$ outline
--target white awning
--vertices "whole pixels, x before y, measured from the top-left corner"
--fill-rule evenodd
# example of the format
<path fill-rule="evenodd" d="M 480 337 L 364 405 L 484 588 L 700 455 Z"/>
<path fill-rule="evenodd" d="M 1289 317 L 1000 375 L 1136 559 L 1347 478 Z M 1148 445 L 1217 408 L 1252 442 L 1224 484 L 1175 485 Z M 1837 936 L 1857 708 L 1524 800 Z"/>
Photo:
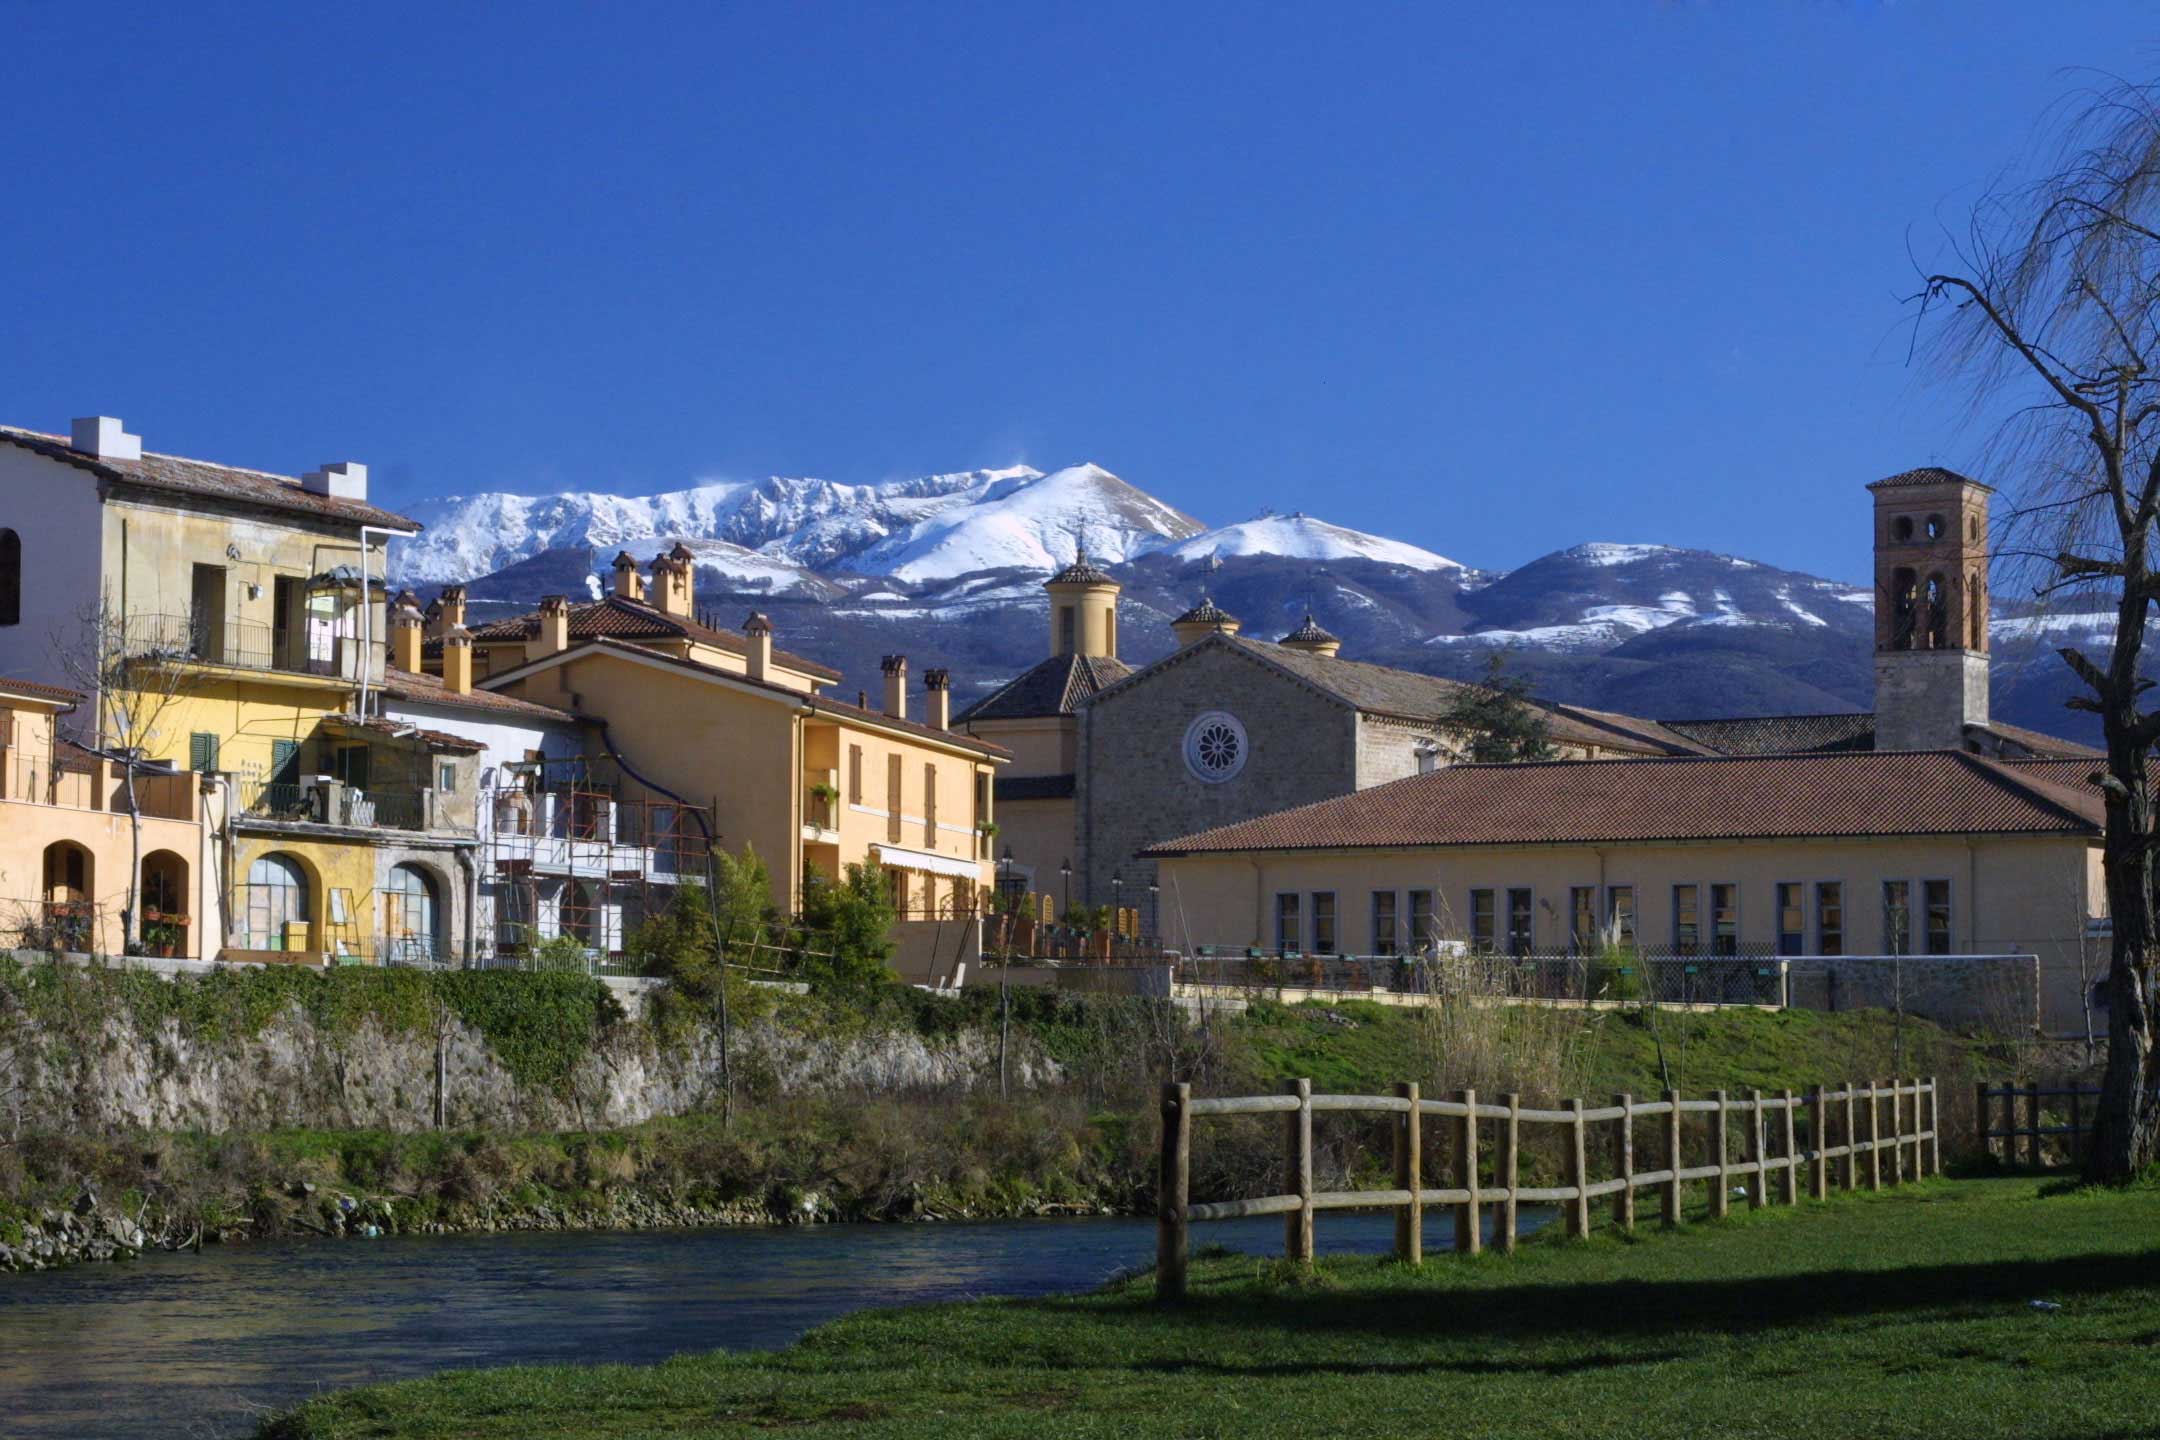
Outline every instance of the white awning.
<path fill-rule="evenodd" d="M 972 860 L 888 844 L 873 844 L 870 848 L 872 857 L 883 866 L 961 878 L 980 879 L 980 864 Z"/>

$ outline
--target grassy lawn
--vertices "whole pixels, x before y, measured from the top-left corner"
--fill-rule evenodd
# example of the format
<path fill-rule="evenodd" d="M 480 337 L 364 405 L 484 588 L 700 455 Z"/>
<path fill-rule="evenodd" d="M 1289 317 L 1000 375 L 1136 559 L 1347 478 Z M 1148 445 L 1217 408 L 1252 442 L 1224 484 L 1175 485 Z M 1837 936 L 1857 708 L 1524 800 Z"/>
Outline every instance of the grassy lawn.
<path fill-rule="evenodd" d="M 1211 1256 L 1194 1265 L 1195 1296 L 1176 1311 L 1155 1308 L 1145 1278 L 1084 1297 L 869 1312 L 817 1331 L 784 1353 L 686 1357 L 655 1367 L 544 1367 L 461 1374 L 331 1396 L 268 1425 L 266 1437 L 583 1437 L 808 1435 L 921 1437 L 1443 1435 L 1490 1436 L 2050 1436 L 2099 1440 L 2155 1434 L 2160 1408 L 2160 1187 L 2090 1193 L 2018 1178 L 1944 1181 L 1685 1227 L 1681 1234 L 1527 1243 L 1518 1257 L 1434 1258 L 1417 1274 L 1377 1257 L 1327 1260 L 1309 1281 L 1252 1258 Z"/>

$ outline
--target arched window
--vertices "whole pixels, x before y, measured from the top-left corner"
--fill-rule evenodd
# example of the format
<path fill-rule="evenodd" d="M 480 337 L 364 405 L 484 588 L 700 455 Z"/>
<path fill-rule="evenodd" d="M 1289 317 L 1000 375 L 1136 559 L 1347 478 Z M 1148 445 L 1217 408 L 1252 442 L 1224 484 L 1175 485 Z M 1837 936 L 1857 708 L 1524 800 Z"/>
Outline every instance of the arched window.
<path fill-rule="evenodd" d="M 600 929 L 595 892 L 591 886 L 581 881 L 571 881 L 562 891 L 559 913 L 559 933 L 589 947 L 595 945 Z"/>
<path fill-rule="evenodd" d="M 1891 630 L 1889 638 L 1890 648 L 1897 650 L 1909 650 L 1913 647 L 1917 622 L 1917 578 L 1914 570 L 1900 567 L 1893 572 L 1890 585 Z"/>
<path fill-rule="evenodd" d="M 13 626 L 20 624 L 21 608 L 21 542 L 18 534 L 13 528 L 0 528 L 0 626 Z"/>
<path fill-rule="evenodd" d="M 1967 607 L 1969 614 L 1969 632 L 1968 647 L 1976 651 L 1985 651 L 1988 647 L 1987 620 L 1982 578 L 1977 570 L 1971 573 L 1968 580 Z"/>
<path fill-rule="evenodd" d="M 1926 584 L 1927 630 L 1927 647 L 1931 649 L 1946 649 L 1950 642 L 1950 599 L 1944 578 L 1938 573 L 1930 576 Z"/>
<path fill-rule="evenodd" d="M 384 957 L 387 963 L 432 964 L 441 960 L 438 889 L 433 877 L 419 866 L 402 862 L 392 868 L 385 890 Z"/>
<path fill-rule="evenodd" d="M 94 946 L 93 858 L 83 846 L 69 841 L 56 841 L 46 847 L 43 853 L 45 934 L 39 942 L 42 948 L 71 951 L 88 951 Z"/>
<path fill-rule="evenodd" d="M 312 917 L 307 875 L 295 859 L 277 853 L 260 857 L 252 863 L 245 886 L 244 913 L 246 932 L 246 948 L 267 950 L 308 949 L 307 927 Z"/>

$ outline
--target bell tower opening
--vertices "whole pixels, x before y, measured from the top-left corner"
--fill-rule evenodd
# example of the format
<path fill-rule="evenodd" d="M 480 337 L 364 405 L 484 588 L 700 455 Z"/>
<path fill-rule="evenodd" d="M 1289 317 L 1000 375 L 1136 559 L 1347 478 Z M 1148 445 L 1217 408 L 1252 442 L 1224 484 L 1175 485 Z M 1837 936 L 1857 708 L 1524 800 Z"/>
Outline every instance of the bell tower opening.
<path fill-rule="evenodd" d="M 1947 469 L 1927 466 L 1872 483 L 1875 517 L 1876 747 L 1883 750 L 1964 749 L 1967 726 L 1986 725 L 1989 717 L 1987 559 L 1988 486 Z"/>
<path fill-rule="evenodd" d="M 1092 562 L 1083 550 L 1072 563 L 1052 576 L 1044 585 L 1050 600 L 1052 656 L 1117 657 L 1116 608 L 1122 585 Z"/>

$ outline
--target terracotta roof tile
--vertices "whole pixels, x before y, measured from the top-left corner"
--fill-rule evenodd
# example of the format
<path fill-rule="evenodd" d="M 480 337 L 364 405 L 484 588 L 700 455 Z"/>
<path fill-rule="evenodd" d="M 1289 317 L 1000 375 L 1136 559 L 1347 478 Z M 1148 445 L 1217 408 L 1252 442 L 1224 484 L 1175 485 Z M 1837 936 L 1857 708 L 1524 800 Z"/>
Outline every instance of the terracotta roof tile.
<path fill-rule="evenodd" d="M 1662 721 L 1661 725 L 1711 752 L 1731 756 L 1837 752 L 1874 750 L 1874 715 L 1863 712 L 1834 714 L 1768 716 Z"/>
<path fill-rule="evenodd" d="M 409 703 L 461 708 L 508 716 L 519 716 L 541 721 L 574 722 L 577 718 L 568 712 L 505 694 L 477 689 L 460 694 L 449 690 L 440 677 L 393 669 L 387 671 L 382 693 L 390 699 Z"/>
<path fill-rule="evenodd" d="M 80 703 L 88 697 L 83 693 L 70 688 L 24 679 L 0 678 L 0 693 L 22 694 L 64 703 Z"/>
<path fill-rule="evenodd" d="M 650 605 L 615 595 L 571 608 L 568 634 L 573 641 L 600 638 L 628 640 L 686 638 L 747 656 L 751 642 L 741 633 L 671 616 Z M 473 630 L 474 641 L 530 641 L 539 635 L 539 615 L 537 611 L 490 622 Z M 773 652 L 774 662 L 796 671 L 834 682 L 842 678 L 841 672 L 823 664 L 776 648 Z"/>
<path fill-rule="evenodd" d="M 2017 767 L 1958 752 L 1866 753 L 1752 757 L 1703 757 L 1451 767 L 1319 803 L 1159 843 L 1143 853 L 1158 855 L 1270 851 L 1786 838 L 1988 834 L 2094 834 L 2102 823 L 2099 794 L 2091 787 L 2063 785 L 2056 776 L 2021 777 Z"/>
<path fill-rule="evenodd" d="M 137 461 L 93 456 L 75 450 L 66 438 L 0 425 L 0 440 L 112 480 L 175 492 L 262 505 L 357 525 L 379 526 L 416 532 L 422 528 L 417 521 L 360 501 L 314 494 L 304 489 L 296 478 L 145 451 Z"/>
<path fill-rule="evenodd" d="M 1116 658 L 1069 655 L 1048 658 L 972 705 L 957 718 L 956 724 L 983 720 L 1041 717 L 1071 714 L 1084 699 L 1133 673 L 1133 668 Z"/>
<path fill-rule="evenodd" d="M 1871 482 L 1869 489 L 1901 488 L 1953 484 L 1975 485 L 1983 489 L 1993 489 L 1952 470 L 1936 466 L 1922 466 Z"/>

